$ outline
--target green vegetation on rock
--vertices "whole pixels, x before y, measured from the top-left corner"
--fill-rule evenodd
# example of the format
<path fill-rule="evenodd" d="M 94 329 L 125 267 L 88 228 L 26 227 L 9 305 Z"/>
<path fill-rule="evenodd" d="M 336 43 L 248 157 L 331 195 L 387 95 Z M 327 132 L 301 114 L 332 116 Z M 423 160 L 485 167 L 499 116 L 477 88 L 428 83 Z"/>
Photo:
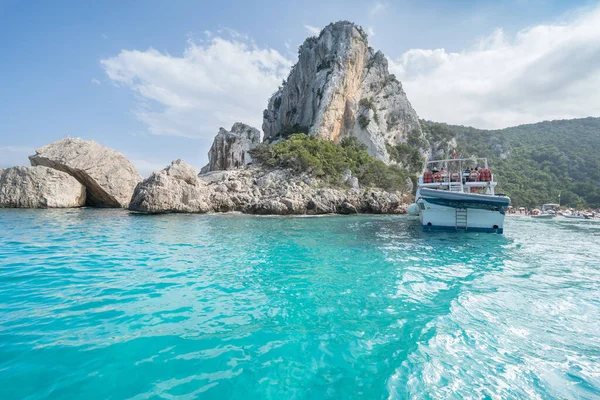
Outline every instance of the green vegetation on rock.
<path fill-rule="evenodd" d="M 372 110 L 373 114 L 373 120 L 377 123 L 379 122 L 379 118 L 376 107 L 372 99 L 368 98 L 364 98 L 359 101 L 359 105 L 361 108 L 368 109 Z M 370 122 L 370 118 L 364 115 L 360 115 L 358 118 L 359 125 L 364 129 L 367 127 Z"/>
<path fill-rule="evenodd" d="M 400 143 L 394 146 L 388 144 L 386 145 L 388 153 L 393 161 L 395 161 L 406 167 L 411 174 L 418 174 L 423 170 L 424 164 L 424 158 L 421 151 L 427 147 L 427 143 L 420 135 L 418 131 L 410 133 L 406 143 Z"/>
<path fill-rule="evenodd" d="M 442 123 L 438 123 L 424 120 L 420 120 L 421 128 L 426 138 L 431 142 L 448 142 L 456 137 L 457 133 L 452 129 L 457 127 L 453 126 Z"/>
<path fill-rule="evenodd" d="M 581 119 L 549 121 L 497 130 L 486 130 L 422 121 L 422 126 L 429 140 L 446 141 L 456 138 L 458 147 L 458 155 L 463 158 L 473 156 L 486 157 L 499 183 L 498 191 L 509 195 L 514 205 L 532 207 L 551 202 L 556 203 L 560 192 L 561 205 L 580 208 L 600 206 L 600 118 L 585 118 Z"/>
<path fill-rule="evenodd" d="M 279 133 L 273 138 L 269 140 L 271 141 L 273 140 L 286 139 L 294 134 L 308 134 L 310 127 L 301 125 L 296 123 L 292 125 L 288 124 L 284 124 Z M 295 108 L 292 112 L 296 112 Z M 277 98 L 275 102 L 277 103 Z"/>
<path fill-rule="evenodd" d="M 331 141 L 302 134 L 295 134 L 288 137 L 288 139 L 274 144 L 263 143 L 249 151 L 255 161 L 267 168 L 285 168 L 300 173 L 307 173 L 332 184 L 340 184 L 343 172 L 348 168 L 357 177 L 361 185 L 382 188 L 386 190 L 405 190 L 408 175 L 407 171 L 396 166 L 389 166 L 369 155 L 365 146 L 359 143 L 356 137 L 345 137 L 339 145 Z"/>
<path fill-rule="evenodd" d="M 362 129 L 366 129 L 370 122 L 370 119 L 366 116 L 364 115 L 360 115 L 358 118 L 358 122 L 359 124 Z"/>

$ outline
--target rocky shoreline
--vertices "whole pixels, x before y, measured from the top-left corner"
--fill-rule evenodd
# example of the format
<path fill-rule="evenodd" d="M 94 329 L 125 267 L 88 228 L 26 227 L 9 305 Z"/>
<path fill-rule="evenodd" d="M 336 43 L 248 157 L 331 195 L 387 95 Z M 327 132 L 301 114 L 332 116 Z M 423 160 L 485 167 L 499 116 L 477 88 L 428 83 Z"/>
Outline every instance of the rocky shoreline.
<path fill-rule="evenodd" d="M 345 173 L 344 184 L 336 186 L 306 174 L 298 174 L 282 169 L 265 170 L 255 166 L 197 174 L 193 167 L 181 160 L 174 161 L 163 170 L 154 172 L 144 181 L 131 163 L 121 154 L 98 143 L 77 138 L 67 138 L 37 150 L 30 158 L 32 166 L 0 169 L 0 208 L 66 208 L 87 206 L 105 208 L 126 208 L 133 212 L 149 214 L 168 213 L 214 213 L 235 212 L 263 215 L 292 215 L 345 214 L 406 214 L 408 199 L 405 194 L 373 188 L 361 188 L 349 170 Z"/>
<path fill-rule="evenodd" d="M 103 208 L 127 208 L 133 191 L 142 178 L 132 163 L 119 152 L 101 145 L 94 141 L 77 138 L 66 138 L 35 150 L 36 154 L 29 157 L 31 167 L 19 166 L 0 170 L 0 208 L 65 208 L 87 206 Z"/>
<path fill-rule="evenodd" d="M 349 164 L 358 171 L 364 171 L 357 162 L 338 163 L 339 169 L 328 175 L 336 175 L 335 184 L 309 175 L 281 168 L 263 170 L 252 157 L 253 150 L 262 143 L 274 144 L 286 140 L 293 134 L 301 133 L 339 144 L 346 138 L 353 137 L 365 148 L 365 154 L 381 164 L 372 174 L 386 175 L 383 169 L 392 165 L 414 172 L 422 167 L 421 162 L 444 149 L 426 139 L 417 115 L 398 80 L 389 71 L 386 57 L 369 46 L 366 33 L 358 26 L 346 20 L 326 25 L 318 36 L 308 37 L 300 47 L 298 62 L 292 67 L 288 77 L 271 97 L 263 114 L 262 131 L 240 122 L 234 124 L 230 130 L 220 129 L 209 152 L 209 163 L 198 173 L 180 159 L 144 180 L 132 164 L 121 153 L 92 141 L 75 138 L 66 138 L 36 150 L 36 154 L 30 157 L 31 167 L 16 167 L 0 170 L 0 207 L 43 208 L 76 207 L 126 208 L 139 213 L 213 213 L 236 211 L 251 214 L 296 215 L 373 213 L 378 214 L 405 214 L 411 195 L 366 186 L 377 185 L 411 191 L 409 185 L 388 185 L 361 175 L 362 183 L 347 169 L 340 183 L 336 181 Z M 414 151 L 407 157 L 406 146 Z"/>
<path fill-rule="evenodd" d="M 197 176 L 193 168 L 179 159 L 163 170 L 156 172 L 137 186 L 128 210 L 145 213 L 185 212 L 190 213 L 230 212 L 236 211 L 248 214 L 271 215 L 310 215 L 336 213 L 343 214 L 369 213 L 376 214 L 401 214 L 406 213 L 407 204 L 405 196 L 400 193 L 391 193 L 377 189 L 368 189 L 333 187 L 320 180 L 304 174 L 296 175 L 287 170 L 278 169 L 267 171 L 257 168 L 251 168 L 213 172 Z"/>

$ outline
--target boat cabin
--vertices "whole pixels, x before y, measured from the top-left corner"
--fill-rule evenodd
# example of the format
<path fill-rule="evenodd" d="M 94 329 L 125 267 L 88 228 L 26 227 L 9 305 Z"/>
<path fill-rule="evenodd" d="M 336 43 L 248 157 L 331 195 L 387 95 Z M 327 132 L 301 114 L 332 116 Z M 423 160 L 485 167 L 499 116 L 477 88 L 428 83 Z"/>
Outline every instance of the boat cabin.
<path fill-rule="evenodd" d="M 419 187 L 466 193 L 474 193 L 494 195 L 494 189 L 497 184 L 485 158 L 465 158 L 463 159 L 452 159 L 429 161 L 425 167 L 425 171 L 418 181 Z"/>

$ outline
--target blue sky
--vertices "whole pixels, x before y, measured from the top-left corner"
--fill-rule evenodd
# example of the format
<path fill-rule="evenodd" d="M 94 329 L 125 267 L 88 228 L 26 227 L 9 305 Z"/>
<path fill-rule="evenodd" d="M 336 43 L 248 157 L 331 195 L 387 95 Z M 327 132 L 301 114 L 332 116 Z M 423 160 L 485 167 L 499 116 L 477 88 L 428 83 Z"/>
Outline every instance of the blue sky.
<path fill-rule="evenodd" d="M 423 118 L 493 128 L 548 119 L 600 115 L 600 97 L 589 88 L 600 82 L 600 15 L 597 2 L 536 0 L 492 1 L 313 1 L 291 2 L 259 1 L 30 1 L 0 0 L 0 167 L 27 163 L 33 149 L 69 135 L 92 139 L 125 153 L 145 175 L 179 157 L 199 168 L 207 161 L 206 153 L 220 126 L 228 128 L 238 120 L 260 127 L 261 110 L 296 58 L 297 47 L 314 30 L 341 19 L 353 20 L 370 32 L 369 45 L 384 52 L 390 61 L 390 70 L 400 78 L 417 113 Z"/>

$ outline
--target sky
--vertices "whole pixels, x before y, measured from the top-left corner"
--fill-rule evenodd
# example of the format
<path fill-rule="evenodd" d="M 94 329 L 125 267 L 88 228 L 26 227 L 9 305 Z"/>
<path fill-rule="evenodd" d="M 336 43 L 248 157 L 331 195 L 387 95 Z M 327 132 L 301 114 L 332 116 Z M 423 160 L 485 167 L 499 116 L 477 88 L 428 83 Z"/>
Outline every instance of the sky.
<path fill-rule="evenodd" d="M 493 129 L 540 121 L 600 115 L 600 1 L 517 0 L 501 1 L 438 0 L 366 1 L 215 1 L 165 0 L 93 1 L 0 0 L 0 168 L 16 165 L 28 165 L 27 155 L 34 154 L 34 149 L 68 136 L 90 139 L 120 151 L 146 176 L 181 157 L 199 170 L 207 161 L 207 152 L 220 126 L 228 129 L 239 120 L 261 129 L 262 113 L 269 98 L 296 62 L 298 45 L 332 21 L 349 20 L 361 25 L 369 34 L 369 45 L 387 55 L 391 72 L 401 81 L 408 97 L 421 119 Z"/>

